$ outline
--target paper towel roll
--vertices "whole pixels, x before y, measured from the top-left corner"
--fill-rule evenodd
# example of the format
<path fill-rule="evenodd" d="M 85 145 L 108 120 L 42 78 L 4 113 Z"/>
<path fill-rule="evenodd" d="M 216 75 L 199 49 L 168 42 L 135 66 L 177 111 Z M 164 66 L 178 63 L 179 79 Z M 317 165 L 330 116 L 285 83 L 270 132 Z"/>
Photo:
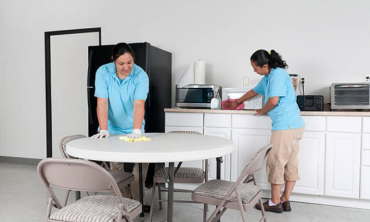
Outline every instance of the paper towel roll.
<path fill-rule="evenodd" d="M 205 62 L 201 60 L 200 60 L 194 63 L 194 83 L 197 84 L 205 84 Z"/>

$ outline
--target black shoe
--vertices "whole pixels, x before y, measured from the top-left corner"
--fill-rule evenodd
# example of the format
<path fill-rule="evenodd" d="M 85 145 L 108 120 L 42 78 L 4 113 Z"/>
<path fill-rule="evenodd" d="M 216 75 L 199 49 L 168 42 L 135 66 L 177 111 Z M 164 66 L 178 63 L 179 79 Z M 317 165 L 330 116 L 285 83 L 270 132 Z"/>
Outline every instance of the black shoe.
<path fill-rule="evenodd" d="M 281 202 L 280 201 L 277 205 L 273 206 L 269 206 L 269 201 L 266 201 L 263 205 L 265 211 L 268 211 L 276 213 L 282 213 L 284 210 Z M 258 202 L 255 206 L 256 209 L 261 210 L 261 207 L 259 203 Z"/>
<path fill-rule="evenodd" d="M 143 205 L 143 210 L 145 213 L 149 213 L 151 209 L 151 206 L 149 205 Z"/>
<path fill-rule="evenodd" d="M 291 211 L 290 201 L 286 201 L 282 203 L 284 211 L 289 211 L 287 212 Z"/>

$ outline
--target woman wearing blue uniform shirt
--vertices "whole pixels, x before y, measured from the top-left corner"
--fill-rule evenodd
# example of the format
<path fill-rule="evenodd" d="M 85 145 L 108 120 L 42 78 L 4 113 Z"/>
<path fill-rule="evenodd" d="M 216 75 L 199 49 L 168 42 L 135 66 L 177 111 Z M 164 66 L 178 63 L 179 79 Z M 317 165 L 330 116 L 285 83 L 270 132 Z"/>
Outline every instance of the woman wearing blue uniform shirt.
<path fill-rule="evenodd" d="M 288 74 L 285 70 L 287 64 L 276 51 L 272 50 L 270 53 L 265 50 L 257 50 L 251 57 L 251 64 L 255 72 L 260 75 L 264 76 L 257 85 L 257 86 L 235 101 L 224 104 L 229 108 L 234 109 L 241 103 L 259 94 L 265 95 L 265 106 L 261 109 L 256 110 L 255 116 L 267 113 L 272 120 L 272 132 L 270 142 L 273 146 L 269 154 L 267 161 L 267 168 L 268 180 L 271 185 L 271 199 L 263 204 L 265 210 L 280 213 L 284 211 L 291 211 L 289 199 L 296 182 L 299 178 L 298 171 L 298 161 L 297 156 L 299 149 L 299 141 L 302 137 L 304 130 L 305 123 L 300 115 L 300 111 L 296 102 L 296 96 L 292 82 Z M 280 197 L 281 191 L 281 187 L 285 180 L 285 188 L 283 193 Z M 260 204 L 256 204 L 256 208 L 261 209 Z"/>
<path fill-rule="evenodd" d="M 141 133 L 144 129 L 145 122 L 144 119 L 144 110 L 145 102 L 149 89 L 149 80 L 147 75 L 143 69 L 134 64 L 135 55 L 131 47 L 125 43 L 119 43 L 113 48 L 112 55 L 113 62 L 102 66 L 96 71 L 95 90 L 95 97 L 97 97 L 97 114 L 100 131 L 95 135 L 91 137 L 95 139 L 107 138 L 111 134 L 126 134 L 130 138 L 137 138 L 141 137 Z M 130 184 L 130 187 L 125 187 L 124 190 L 127 196 L 139 201 L 139 179 L 138 164 L 135 164 L 133 172 L 135 178 L 133 183 Z M 112 171 L 124 171 L 123 163 L 111 163 L 111 167 Z M 148 164 L 143 162 L 142 166 L 143 172 L 143 181 L 145 181 Z"/>

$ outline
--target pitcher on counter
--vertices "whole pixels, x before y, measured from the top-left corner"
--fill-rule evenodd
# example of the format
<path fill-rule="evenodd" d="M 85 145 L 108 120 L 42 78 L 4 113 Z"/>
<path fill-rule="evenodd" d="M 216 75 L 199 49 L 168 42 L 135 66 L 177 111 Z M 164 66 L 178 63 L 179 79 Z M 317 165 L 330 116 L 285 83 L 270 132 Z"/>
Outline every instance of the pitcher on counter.
<path fill-rule="evenodd" d="M 301 180 L 298 174 L 298 161 L 297 156 L 299 149 L 299 140 L 301 140 L 304 130 L 305 123 L 300 115 L 300 111 L 296 101 L 296 94 L 290 77 L 285 70 L 288 66 L 278 53 L 272 49 L 271 52 L 265 50 L 257 50 L 250 58 L 252 67 L 256 73 L 263 76 L 259 83 L 251 90 L 238 99 L 233 102 L 229 101 L 225 103 L 225 107 L 231 109 L 235 109 L 239 104 L 260 94 L 265 96 L 265 106 L 261 109 L 257 109 L 254 116 L 262 115 L 268 113 L 272 121 L 272 131 L 270 143 L 274 145 L 268 156 L 267 163 L 267 168 L 268 180 L 271 185 L 271 199 L 263 203 L 264 209 L 271 212 L 280 213 L 284 211 L 291 211 L 289 199 L 297 180 Z M 285 190 L 281 196 L 281 186 L 285 181 Z M 260 204 L 256 204 L 256 208 L 260 210 L 261 208 Z"/>

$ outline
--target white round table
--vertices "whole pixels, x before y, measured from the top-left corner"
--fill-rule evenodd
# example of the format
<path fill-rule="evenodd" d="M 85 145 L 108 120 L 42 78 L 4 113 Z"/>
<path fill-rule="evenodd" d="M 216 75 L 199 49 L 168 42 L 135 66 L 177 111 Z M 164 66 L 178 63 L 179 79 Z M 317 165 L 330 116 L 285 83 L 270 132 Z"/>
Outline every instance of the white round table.
<path fill-rule="evenodd" d="M 69 142 L 66 146 L 66 152 L 70 155 L 79 158 L 101 161 L 120 162 L 143 163 L 154 163 L 169 162 L 169 175 L 170 179 L 168 183 L 168 202 L 167 221 L 173 222 L 173 185 L 172 178 L 174 178 L 174 162 L 190 161 L 195 160 L 201 160 L 220 157 L 228 154 L 232 152 L 234 148 L 234 144 L 231 140 L 215 137 L 195 134 L 155 133 L 146 133 L 142 135 L 152 139 L 151 141 L 143 142 L 126 142 L 119 140 L 119 136 L 125 135 L 117 135 L 102 139 L 83 138 Z"/>

